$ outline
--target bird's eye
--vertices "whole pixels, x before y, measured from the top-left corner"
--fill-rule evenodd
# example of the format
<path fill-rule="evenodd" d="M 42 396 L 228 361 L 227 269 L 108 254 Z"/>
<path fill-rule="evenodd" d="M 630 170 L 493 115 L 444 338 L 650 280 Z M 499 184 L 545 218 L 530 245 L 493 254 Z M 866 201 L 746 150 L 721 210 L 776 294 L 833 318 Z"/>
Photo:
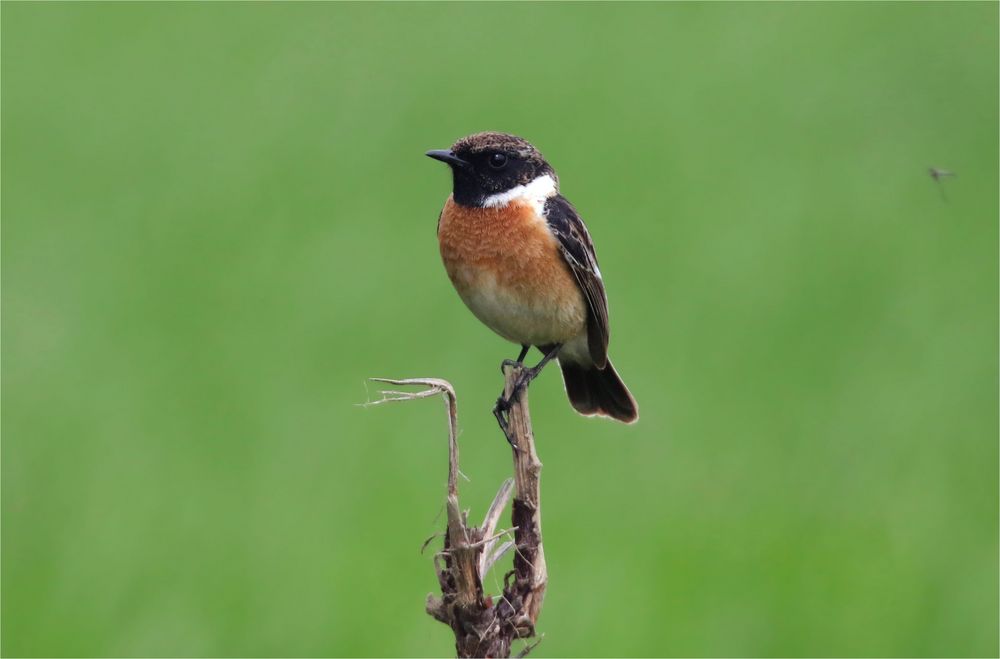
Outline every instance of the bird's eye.
<path fill-rule="evenodd" d="M 492 168 L 497 169 L 501 169 L 507 164 L 508 160 L 507 156 L 502 153 L 495 153 L 490 156 L 489 160 L 489 164 Z"/>

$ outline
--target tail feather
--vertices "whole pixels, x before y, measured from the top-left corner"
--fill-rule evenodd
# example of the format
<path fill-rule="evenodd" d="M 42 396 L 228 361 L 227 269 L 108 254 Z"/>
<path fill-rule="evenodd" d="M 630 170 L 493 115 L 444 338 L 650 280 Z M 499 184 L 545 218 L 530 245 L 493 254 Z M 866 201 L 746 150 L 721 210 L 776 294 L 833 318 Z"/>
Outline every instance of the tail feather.
<path fill-rule="evenodd" d="M 560 360 L 565 387 L 571 404 L 580 414 L 606 416 L 627 423 L 634 423 L 638 418 L 638 409 L 635 401 L 609 360 L 605 369 L 599 369 L 593 365 L 588 366 Z"/>

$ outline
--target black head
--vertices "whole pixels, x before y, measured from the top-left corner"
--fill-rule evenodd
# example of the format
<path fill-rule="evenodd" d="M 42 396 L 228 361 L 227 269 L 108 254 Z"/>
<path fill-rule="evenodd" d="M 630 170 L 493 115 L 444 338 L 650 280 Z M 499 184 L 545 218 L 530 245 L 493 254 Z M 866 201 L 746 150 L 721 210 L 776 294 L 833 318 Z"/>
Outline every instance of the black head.
<path fill-rule="evenodd" d="M 548 175 L 557 180 L 555 173 L 536 148 L 522 138 L 507 134 L 494 132 L 483 132 L 459 139 L 449 150 L 428 151 L 427 156 L 448 163 L 453 172 L 454 183 L 453 190 L 455 202 L 467 206 L 483 206 L 488 197 L 506 192 L 520 185 L 526 185 L 540 176 Z"/>

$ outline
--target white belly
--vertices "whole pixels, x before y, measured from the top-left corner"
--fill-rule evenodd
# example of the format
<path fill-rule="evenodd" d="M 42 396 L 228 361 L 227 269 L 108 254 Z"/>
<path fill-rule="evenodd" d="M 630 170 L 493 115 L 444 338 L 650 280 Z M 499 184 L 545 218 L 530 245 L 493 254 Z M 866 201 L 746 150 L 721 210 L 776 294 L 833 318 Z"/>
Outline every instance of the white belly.
<path fill-rule="evenodd" d="M 499 282 L 491 272 L 472 272 L 456 273 L 456 288 L 464 302 L 477 318 L 495 332 L 506 339 L 519 344 L 542 345 L 554 343 L 564 343 L 586 331 L 586 313 L 581 296 L 563 300 Z"/>

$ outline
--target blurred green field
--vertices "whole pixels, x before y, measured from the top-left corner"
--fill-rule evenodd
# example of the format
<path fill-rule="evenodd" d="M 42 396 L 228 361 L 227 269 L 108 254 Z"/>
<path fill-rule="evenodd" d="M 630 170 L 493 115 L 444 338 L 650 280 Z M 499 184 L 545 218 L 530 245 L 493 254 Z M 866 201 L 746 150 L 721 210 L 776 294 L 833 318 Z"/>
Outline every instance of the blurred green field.
<path fill-rule="evenodd" d="M 422 155 L 470 132 L 496 128 L 535 141 L 556 168 L 596 240 L 613 313 L 611 353 L 642 407 L 641 423 L 630 428 L 573 415 L 554 369 L 532 387 L 532 408 L 542 461 L 545 541 L 551 582 L 540 624 L 542 656 L 998 656 L 998 4 L 374 4 L 2 3 L 2 653 L 6 656 L 448 655 L 452 634 L 422 611 L 437 582 L 420 542 L 442 527 L 446 461 L 444 419 L 438 401 L 364 410 L 367 376 L 440 376 L 459 391 L 465 505 L 479 518 L 511 463 L 489 409 L 501 385 L 497 363 L 517 351 L 479 325 L 454 294 L 439 261 L 433 229 L 450 183 L 443 166 Z M 926 173 L 931 165 L 959 173 L 937 185 Z"/>

